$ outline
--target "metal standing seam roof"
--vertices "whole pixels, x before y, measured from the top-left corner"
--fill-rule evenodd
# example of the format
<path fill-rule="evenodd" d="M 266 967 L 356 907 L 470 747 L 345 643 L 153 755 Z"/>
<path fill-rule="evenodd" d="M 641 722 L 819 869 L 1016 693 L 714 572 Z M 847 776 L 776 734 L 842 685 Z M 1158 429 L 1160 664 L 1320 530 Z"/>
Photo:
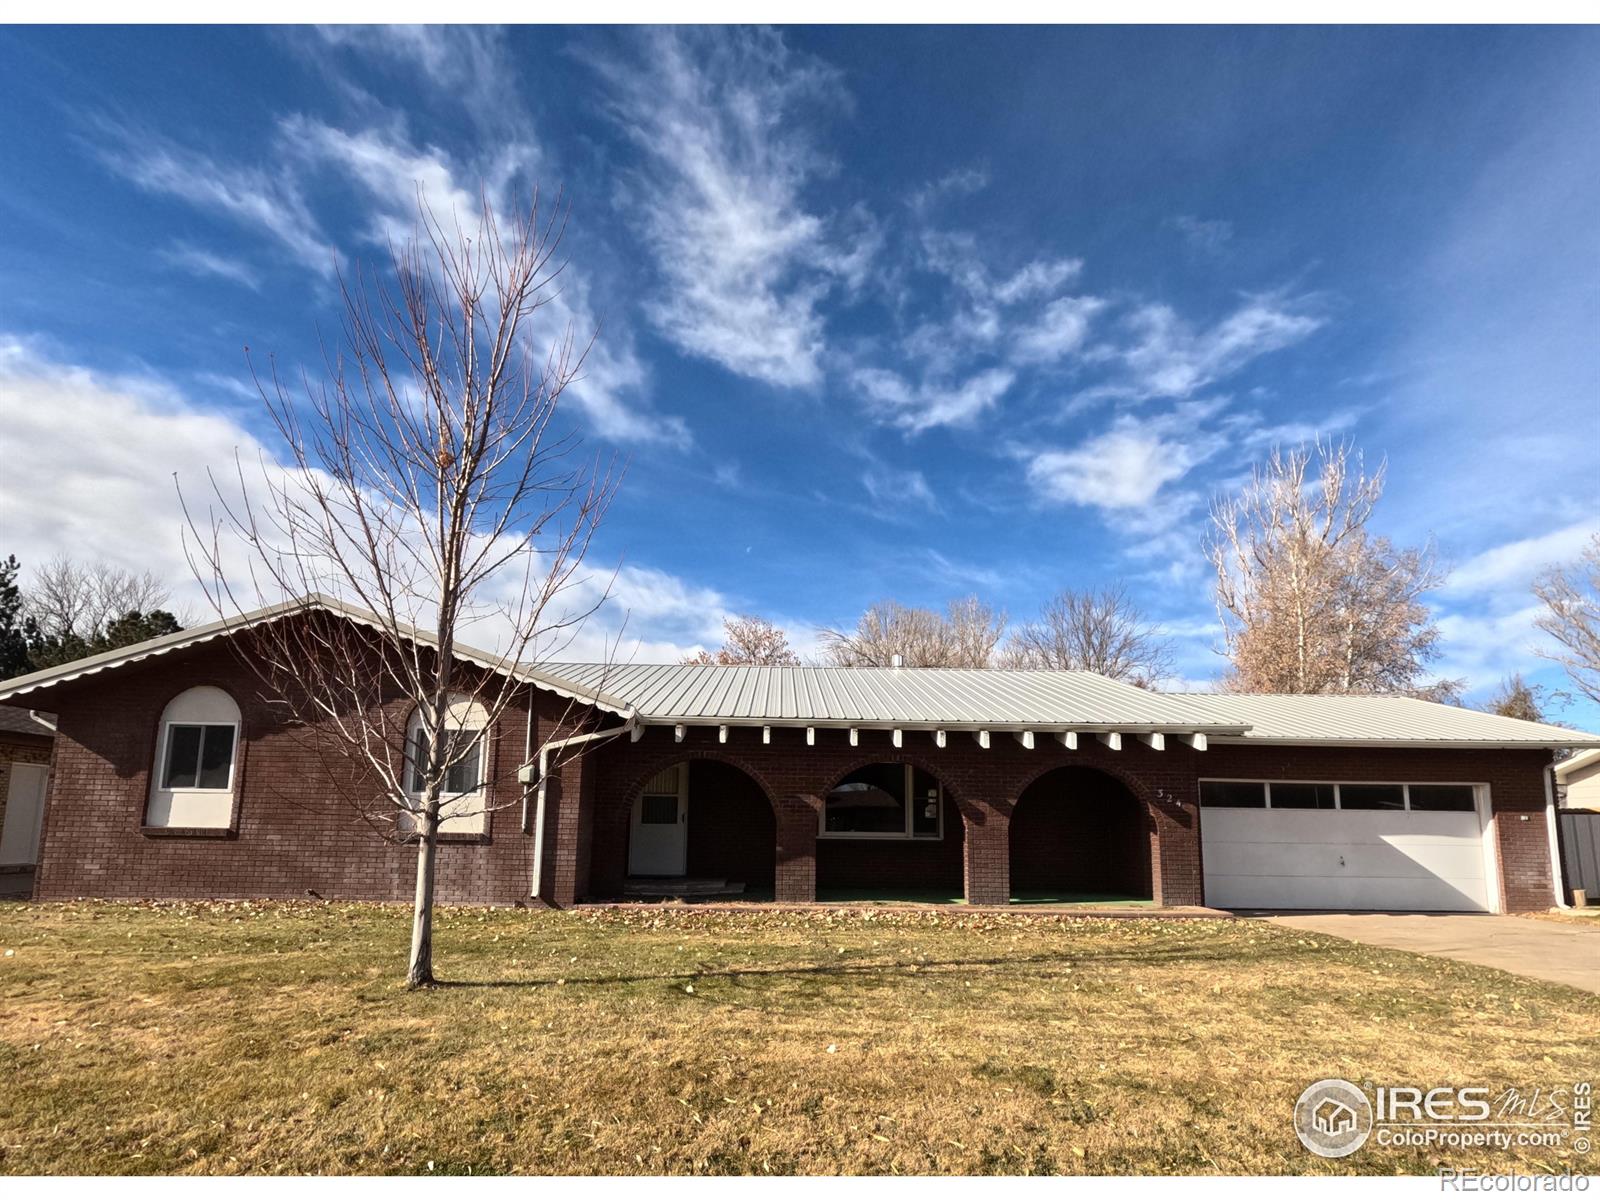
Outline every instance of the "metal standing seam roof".
<path fill-rule="evenodd" d="M 1250 728 L 1241 738 L 1223 736 L 1220 741 L 1273 742 L 1300 744 L 1400 744 L 1444 747 L 1457 746 L 1530 747 L 1600 747 L 1600 736 L 1410 697 L 1387 696 L 1172 693 L 1216 719 L 1242 722 Z"/>
<path fill-rule="evenodd" d="M 304 612 L 324 611 L 381 631 L 380 619 L 372 612 L 318 593 L 214 621 L 0 682 L 0 701 L 7 701 L 46 688 L 234 634 L 251 627 Z M 535 668 L 506 663 L 497 655 L 457 643 L 455 657 L 510 677 L 541 686 L 568 699 L 594 705 L 622 716 L 631 715 L 625 703 L 598 689 L 575 687 L 559 679 L 549 678 Z M 426 646 L 437 646 L 436 635 L 401 623 L 397 629 L 401 636 Z"/>
<path fill-rule="evenodd" d="M 1088 672 L 912 668 L 765 667 L 643 664 L 508 664 L 492 654 L 458 645 L 458 657 L 563 696 L 645 724 L 751 724 L 920 728 L 1068 729 L 1200 733 L 1223 742 L 1454 747 L 1600 748 L 1597 735 L 1403 697 L 1155 693 Z M 378 628 L 374 613 L 316 594 L 0 682 L 0 701 L 16 701 L 55 685 L 192 646 L 298 612 L 320 610 Z M 401 634 L 428 646 L 437 642 L 428 632 L 402 627 Z"/>
<path fill-rule="evenodd" d="M 539 671 L 577 688 L 602 687 L 609 693 L 626 697 L 640 722 L 696 724 L 751 723 L 826 726 L 888 726 L 908 728 L 1041 728 L 1244 733 L 1244 723 L 1218 716 L 1178 698 L 1147 691 L 1093 673 L 1066 671 L 1016 671 L 938 668 L 869 668 L 726 666 L 638 664 L 628 665 L 541 663 Z"/>

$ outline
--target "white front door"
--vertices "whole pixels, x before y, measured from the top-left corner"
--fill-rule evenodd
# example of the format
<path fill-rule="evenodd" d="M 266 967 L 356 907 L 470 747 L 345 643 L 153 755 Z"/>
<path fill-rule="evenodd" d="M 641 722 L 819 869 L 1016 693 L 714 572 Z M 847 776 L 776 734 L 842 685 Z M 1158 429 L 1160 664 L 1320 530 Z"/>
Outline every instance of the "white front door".
<path fill-rule="evenodd" d="M 629 874 L 633 876 L 683 876 L 686 870 L 688 789 L 688 764 L 680 764 L 664 771 L 651 780 L 633 806 L 629 850 Z"/>
<path fill-rule="evenodd" d="M 44 806 L 48 768 L 39 764 L 11 763 L 3 829 L 0 833 L 0 866 L 36 865 Z"/>

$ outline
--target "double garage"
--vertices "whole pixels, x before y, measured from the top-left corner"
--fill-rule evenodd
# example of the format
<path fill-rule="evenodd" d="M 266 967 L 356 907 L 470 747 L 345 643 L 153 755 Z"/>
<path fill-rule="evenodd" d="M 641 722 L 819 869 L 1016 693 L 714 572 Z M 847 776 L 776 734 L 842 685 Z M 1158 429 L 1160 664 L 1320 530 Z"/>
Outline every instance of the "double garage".
<path fill-rule="evenodd" d="M 1394 784 L 1210 779 L 1202 781 L 1200 821 L 1206 904 L 1227 909 L 1395 910 L 1452 912 L 1493 911 L 1500 907 L 1489 882 L 1496 878 L 1487 787 L 1466 783 Z"/>

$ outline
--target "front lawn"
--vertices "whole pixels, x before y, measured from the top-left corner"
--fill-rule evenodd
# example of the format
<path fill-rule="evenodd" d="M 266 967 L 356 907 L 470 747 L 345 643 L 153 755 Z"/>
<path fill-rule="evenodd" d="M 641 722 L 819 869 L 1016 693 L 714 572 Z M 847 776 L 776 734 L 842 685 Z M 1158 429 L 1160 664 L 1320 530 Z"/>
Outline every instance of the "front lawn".
<path fill-rule="evenodd" d="M 1023 912 L 716 913 L 689 909 L 553 912 L 453 909 L 440 914 L 438 970 L 457 984 L 413 994 L 400 989 L 409 913 L 373 905 L 0 905 L 0 1171 L 10 1173 L 211 1172 L 511 1172 L 544 1173 L 783 1172 L 1429 1172 L 1439 1166 L 1552 1171 L 1575 1165 L 1559 1151 L 1363 1151 L 1334 1163 L 1303 1151 L 1289 1125 L 1295 1097 L 1324 1075 L 1361 1082 L 1546 1087 L 1600 1077 L 1600 997 L 1478 968 L 1246 921 L 1079 918 Z"/>

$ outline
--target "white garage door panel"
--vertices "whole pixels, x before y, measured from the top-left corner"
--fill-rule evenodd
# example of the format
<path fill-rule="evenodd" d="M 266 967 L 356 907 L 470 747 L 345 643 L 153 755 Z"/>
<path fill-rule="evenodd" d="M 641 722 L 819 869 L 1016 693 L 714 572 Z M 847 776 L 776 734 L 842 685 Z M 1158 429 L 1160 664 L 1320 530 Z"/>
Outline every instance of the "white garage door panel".
<path fill-rule="evenodd" d="M 1481 841 L 1417 843 L 1397 838 L 1391 843 L 1215 843 L 1208 837 L 1205 844 L 1205 870 L 1225 875 L 1277 875 L 1306 877 L 1358 874 L 1367 877 L 1417 878 L 1426 874 L 1459 879 L 1483 878 Z"/>
<path fill-rule="evenodd" d="M 1407 909 L 1425 911 L 1490 910 L 1483 841 L 1478 814 L 1209 808 L 1202 811 L 1202 836 L 1207 904 L 1227 908 Z"/>
<path fill-rule="evenodd" d="M 1205 809 L 1206 834 L 1224 840 L 1259 843 L 1276 842 L 1295 844 L 1310 841 L 1349 843 L 1388 843 L 1401 836 L 1406 839 L 1480 842 L 1479 825 L 1476 813 L 1453 813 L 1344 810 L 1246 809 Z"/>
<path fill-rule="evenodd" d="M 1483 911 L 1486 907 L 1481 898 L 1481 880 L 1461 887 L 1442 880 L 1369 879 L 1357 877 L 1325 878 L 1317 881 L 1314 891 L 1303 877 L 1262 877 L 1225 880 L 1214 890 L 1208 878 L 1207 902 L 1214 907 L 1241 909 L 1323 909 L 1339 911 L 1385 910 L 1431 912 Z"/>

